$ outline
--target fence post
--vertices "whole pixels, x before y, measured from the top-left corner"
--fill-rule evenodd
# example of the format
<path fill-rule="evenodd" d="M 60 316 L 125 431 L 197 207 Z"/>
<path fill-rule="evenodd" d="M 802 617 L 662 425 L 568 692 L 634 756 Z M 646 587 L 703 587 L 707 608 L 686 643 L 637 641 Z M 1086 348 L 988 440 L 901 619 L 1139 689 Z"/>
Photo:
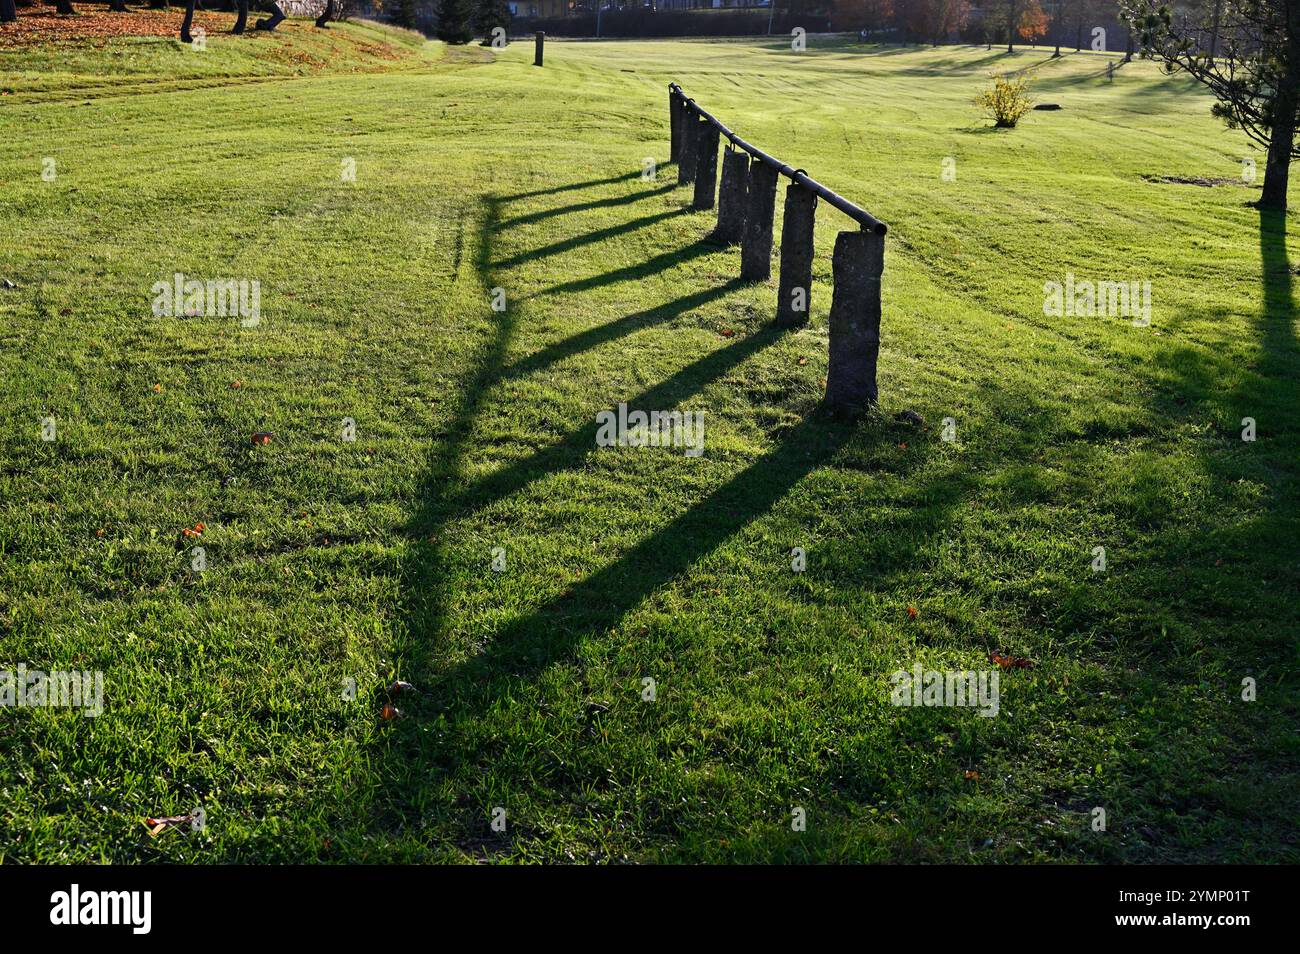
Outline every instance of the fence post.
<path fill-rule="evenodd" d="M 882 307 L 881 284 L 883 271 L 885 236 L 870 231 L 840 232 L 836 241 L 833 259 L 834 292 L 829 321 L 829 361 L 826 390 L 826 402 L 836 412 L 853 414 L 876 402 L 878 396 L 876 377 Z"/>
<path fill-rule="evenodd" d="M 730 245 L 737 243 L 742 239 L 745 225 L 746 203 L 749 169 L 749 155 L 743 151 L 729 148 L 723 153 L 722 171 L 718 203 L 718 219 L 714 234 L 714 240 Z"/>
<path fill-rule="evenodd" d="M 535 32 L 535 52 L 534 65 L 539 67 L 543 66 L 545 33 L 542 31 Z"/>
<path fill-rule="evenodd" d="M 815 213 L 817 197 L 813 192 L 793 182 L 787 189 L 784 209 L 776 322 L 780 326 L 794 326 L 807 322 L 810 301 Z"/>
<path fill-rule="evenodd" d="M 679 118 L 681 143 L 678 167 L 678 184 L 683 185 L 694 182 L 698 155 L 697 142 L 699 135 L 699 120 L 695 113 L 690 109 L 688 101 L 683 101 L 679 107 L 680 111 Z"/>
<path fill-rule="evenodd" d="M 679 93 L 674 89 L 670 89 L 669 94 L 670 129 L 671 133 L 670 162 L 678 162 L 680 157 L 681 124 L 682 114 Z"/>
<path fill-rule="evenodd" d="M 776 189 L 779 175 L 776 169 L 764 162 L 757 160 L 750 162 L 747 189 L 747 208 L 744 226 L 741 261 L 741 278 L 750 281 L 767 281 L 771 273 L 771 257 Z"/>
<path fill-rule="evenodd" d="M 707 210 L 714 208 L 717 183 L 717 168 L 719 144 L 719 130 L 710 122 L 701 116 L 696 133 L 696 144 L 697 166 L 694 185 L 693 209 L 698 210 Z"/>

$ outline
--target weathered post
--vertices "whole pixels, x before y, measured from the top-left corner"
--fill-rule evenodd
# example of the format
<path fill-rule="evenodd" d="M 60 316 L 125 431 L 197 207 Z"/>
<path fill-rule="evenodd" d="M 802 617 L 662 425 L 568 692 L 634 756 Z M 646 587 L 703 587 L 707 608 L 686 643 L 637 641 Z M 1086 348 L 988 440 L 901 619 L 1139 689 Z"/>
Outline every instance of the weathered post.
<path fill-rule="evenodd" d="M 543 66 L 545 33 L 542 31 L 535 32 L 535 52 L 534 65 L 539 67 Z"/>
<path fill-rule="evenodd" d="M 749 155 L 743 151 L 729 148 L 723 153 L 722 170 L 718 204 L 718 219 L 714 234 L 714 240 L 730 245 L 741 241 L 744 231 L 746 212 L 746 201 L 749 172 Z"/>
<path fill-rule="evenodd" d="M 691 184 L 695 178 L 698 152 L 697 145 L 699 126 L 696 115 L 691 109 L 688 101 L 683 101 L 679 107 L 681 111 L 679 117 L 681 143 L 678 167 L 678 179 L 679 185 Z"/>
<path fill-rule="evenodd" d="M 670 129 L 671 133 L 670 162 L 677 162 L 680 157 L 681 123 L 682 113 L 679 94 L 676 89 L 670 88 L 669 95 Z"/>
<path fill-rule="evenodd" d="M 717 183 L 717 167 L 719 144 L 719 130 L 705 118 L 700 117 L 696 135 L 696 147 L 697 165 L 694 186 L 693 209 L 698 210 L 707 210 L 714 208 Z"/>
<path fill-rule="evenodd" d="M 817 201 L 817 194 L 793 182 L 787 189 L 784 210 L 776 323 L 782 326 L 797 326 L 807 321 L 810 301 L 815 213 Z"/>
<path fill-rule="evenodd" d="M 834 291 L 829 320 L 829 360 L 826 391 L 827 404 L 837 413 L 854 414 L 875 403 L 878 395 L 876 377 L 882 307 L 881 284 L 883 271 L 885 235 L 870 231 L 840 232 L 837 238 L 833 258 Z"/>
<path fill-rule="evenodd" d="M 746 202 L 747 206 L 742 243 L 741 266 L 741 278 L 750 281 L 767 281 L 771 273 L 771 255 L 776 191 L 779 175 L 777 169 L 758 159 L 749 164 Z"/>

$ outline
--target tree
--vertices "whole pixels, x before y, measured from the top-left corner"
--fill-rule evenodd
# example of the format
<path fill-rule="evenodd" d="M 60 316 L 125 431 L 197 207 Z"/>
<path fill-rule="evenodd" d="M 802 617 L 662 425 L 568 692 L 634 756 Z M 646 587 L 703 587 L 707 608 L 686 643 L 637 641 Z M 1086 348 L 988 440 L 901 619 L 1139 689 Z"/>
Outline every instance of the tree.
<path fill-rule="evenodd" d="M 316 27 L 322 29 L 329 29 L 328 25 L 328 21 L 335 18 L 335 0 L 327 0 L 326 4 L 322 12 L 315 22 Z"/>
<path fill-rule="evenodd" d="M 0 0 L 0 23 L 16 21 L 16 8 L 14 0 Z"/>
<path fill-rule="evenodd" d="M 397 0 L 392 17 L 395 24 L 412 30 L 417 27 L 416 6 L 414 0 Z"/>
<path fill-rule="evenodd" d="M 469 42 L 473 37 L 470 27 L 472 13 L 471 0 L 441 0 L 439 7 L 439 19 L 437 31 L 438 38 L 448 43 L 461 44 Z"/>
<path fill-rule="evenodd" d="M 1290 160 L 1297 155 L 1295 137 L 1300 99 L 1300 0 L 1223 0 L 1215 15 L 1199 14 L 1192 22 L 1176 25 L 1167 7 L 1157 5 L 1157 0 L 1120 0 L 1122 15 L 1136 33 L 1144 50 L 1161 60 L 1168 72 L 1184 71 L 1210 89 L 1218 100 L 1211 111 L 1233 129 L 1239 129 L 1267 150 L 1264 184 L 1258 208 L 1285 212 Z"/>
<path fill-rule="evenodd" d="M 1051 19 L 1042 9 L 1037 0 L 1025 0 L 1021 14 L 1016 24 L 1017 31 L 1020 36 L 1035 45 L 1037 40 L 1046 35 Z"/>
<path fill-rule="evenodd" d="M 906 9 L 906 22 L 908 33 L 920 39 L 927 39 L 936 46 L 954 31 L 959 30 L 965 25 L 970 13 L 970 6 L 967 0 L 911 0 Z"/>
<path fill-rule="evenodd" d="M 487 39 L 491 39 L 491 33 L 494 28 L 500 27 L 508 31 L 512 16 L 504 0 L 477 0 L 473 16 L 473 24 L 476 31 Z"/>

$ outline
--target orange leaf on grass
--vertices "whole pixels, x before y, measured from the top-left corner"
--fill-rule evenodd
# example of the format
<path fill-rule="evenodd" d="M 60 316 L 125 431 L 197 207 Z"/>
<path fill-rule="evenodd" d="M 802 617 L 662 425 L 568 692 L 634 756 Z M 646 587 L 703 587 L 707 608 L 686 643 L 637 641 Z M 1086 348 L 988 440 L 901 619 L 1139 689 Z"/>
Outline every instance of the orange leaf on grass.
<path fill-rule="evenodd" d="M 1011 669 L 1015 668 L 1032 669 L 1035 664 L 1029 659 L 1008 654 L 1003 654 L 997 651 L 995 651 L 990 654 L 989 660 L 1003 669 Z"/>

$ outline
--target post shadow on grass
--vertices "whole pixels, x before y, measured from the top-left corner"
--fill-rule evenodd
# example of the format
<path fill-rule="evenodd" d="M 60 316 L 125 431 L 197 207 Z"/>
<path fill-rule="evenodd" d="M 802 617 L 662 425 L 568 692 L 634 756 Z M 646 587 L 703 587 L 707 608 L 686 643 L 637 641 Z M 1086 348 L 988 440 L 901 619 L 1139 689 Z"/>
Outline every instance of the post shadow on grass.
<path fill-rule="evenodd" d="M 620 236 L 686 214 L 688 210 L 681 208 L 652 214 L 580 235 L 556 241 L 546 246 L 521 253 L 494 263 L 492 267 L 502 269 L 548 257 Z"/>
<path fill-rule="evenodd" d="M 604 208 L 613 208 L 634 203 L 660 195 L 671 193 L 676 187 L 673 183 L 659 187 L 601 199 L 591 200 L 520 215 L 499 223 L 500 229 L 544 221 L 564 215 Z M 505 203 L 524 197 L 547 194 L 545 193 L 525 193 L 519 195 L 502 197 L 501 201 Z M 614 183 L 624 179 L 639 178 L 639 173 L 613 179 Z"/>
<path fill-rule="evenodd" d="M 821 417 L 806 419 L 786 435 L 779 446 L 610 564 L 494 634 L 483 652 L 445 671 L 435 665 L 435 651 L 456 594 L 448 590 L 444 532 L 451 523 L 522 491 L 544 477 L 584 466 L 594 453 L 618 453 L 595 447 L 595 415 L 557 443 L 468 484 L 463 478 L 465 454 L 477 422 L 497 383 L 586 350 L 643 325 L 663 321 L 740 287 L 738 280 L 718 288 L 708 289 L 577 334 L 509 366 L 505 363 L 518 321 L 512 309 L 495 322 L 472 370 L 464 377 L 453 422 L 433 451 L 417 512 L 408 525 L 410 552 L 402 573 L 405 644 L 396 648 L 404 676 L 421 687 L 421 699 L 437 700 L 444 730 L 434 735 L 405 732 L 400 724 L 383 745 L 381 757 L 409 765 L 414 758 L 432 774 L 442 765 L 454 764 L 457 745 L 487 708 L 553 663 L 570 657 L 585 636 L 617 621 L 647 597 L 771 507 L 801 479 L 832 456 L 853 431 L 852 426 Z M 638 407 L 675 407 L 790 332 L 770 327 L 705 354 L 628 402 Z M 479 285 L 491 285 L 491 246 L 501 229 L 502 199 L 485 202 L 474 259 Z M 383 788 L 373 814 L 380 824 L 405 824 L 423 796 Z M 661 255 L 645 275 L 695 256 L 697 245 Z"/>

